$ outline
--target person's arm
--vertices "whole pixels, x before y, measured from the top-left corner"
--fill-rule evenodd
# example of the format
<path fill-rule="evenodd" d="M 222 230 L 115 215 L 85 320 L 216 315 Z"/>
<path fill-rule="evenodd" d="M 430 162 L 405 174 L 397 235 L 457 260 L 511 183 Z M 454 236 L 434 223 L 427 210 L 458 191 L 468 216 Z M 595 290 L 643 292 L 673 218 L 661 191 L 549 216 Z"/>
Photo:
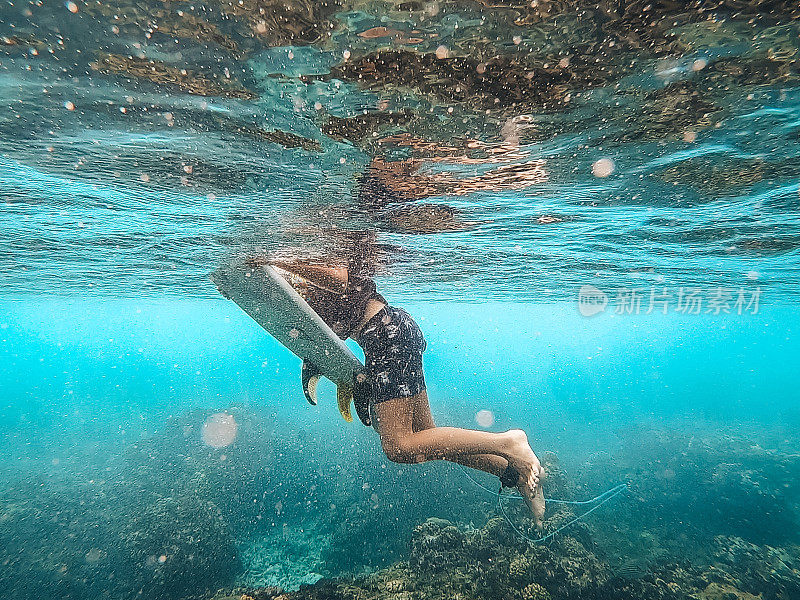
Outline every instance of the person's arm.
<path fill-rule="evenodd" d="M 349 277 L 349 273 L 347 267 L 332 267 L 301 262 L 294 262 L 274 261 L 270 263 L 276 267 L 302 277 L 315 286 L 334 293 L 344 293 L 347 287 Z"/>

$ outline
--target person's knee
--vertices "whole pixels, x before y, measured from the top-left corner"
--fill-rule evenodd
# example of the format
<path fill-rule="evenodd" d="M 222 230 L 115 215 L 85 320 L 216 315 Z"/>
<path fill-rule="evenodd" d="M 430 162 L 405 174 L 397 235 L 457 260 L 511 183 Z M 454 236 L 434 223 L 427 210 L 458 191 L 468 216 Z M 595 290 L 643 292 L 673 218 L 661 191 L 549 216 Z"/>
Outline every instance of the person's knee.
<path fill-rule="evenodd" d="M 417 462 L 414 456 L 401 440 L 394 438 L 390 439 L 382 439 L 381 442 L 382 448 L 384 453 L 389 460 L 393 462 L 407 464 Z"/>

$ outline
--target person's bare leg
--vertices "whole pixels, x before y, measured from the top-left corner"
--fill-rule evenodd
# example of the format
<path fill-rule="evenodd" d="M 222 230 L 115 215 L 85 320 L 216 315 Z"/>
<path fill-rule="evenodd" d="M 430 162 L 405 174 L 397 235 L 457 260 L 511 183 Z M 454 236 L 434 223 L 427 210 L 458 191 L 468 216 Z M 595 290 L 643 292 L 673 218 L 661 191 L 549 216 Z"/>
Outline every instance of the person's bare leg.
<path fill-rule="evenodd" d="M 379 403 L 375 407 L 377 426 L 384 452 L 391 461 L 409 463 L 441 459 L 456 461 L 461 457 L 487 454 L 502 457 L 520 474 L 518 489 L 535 516 L 540 513 L 534 500 L 541 467 L 538 459 L 531 449 L 524 431 L 514 430 L 501 433 L 486 432 L 449 427 L 436 427 L 413 432 L 413 408 L 416 398 L 398 398 Z"/>
<path fill-rule="evenodd" d="M 509 463 L 507 459 L 496 455 L 486 454 L 457 456 L 452 462 L 483 471 L 499 477 L 503 474 Z M 416 432 L 436 427 L 430 408 L 427 392 L 423 391 L 413 398 L 412 430 Z M 539 482 L 536 487 L 531 505 L 537 527 L 541 527 L 545 509 L 545 501 L 542 482 L 545 476 L 545 469 L 540 467 L 539 476 Z"/>
<path fill-rule="evenodd" d="M 489 454 L 477 454 L 457 457 L 449 461 L 500 477 L 508 466 L 508 460 L 500 456 Z M 413 412 L 412 419 L 412 431 L 417 432 L 436 427 L 430 408 L 427 392 L 423 391 L 412 399 L 412 408 Z"/>

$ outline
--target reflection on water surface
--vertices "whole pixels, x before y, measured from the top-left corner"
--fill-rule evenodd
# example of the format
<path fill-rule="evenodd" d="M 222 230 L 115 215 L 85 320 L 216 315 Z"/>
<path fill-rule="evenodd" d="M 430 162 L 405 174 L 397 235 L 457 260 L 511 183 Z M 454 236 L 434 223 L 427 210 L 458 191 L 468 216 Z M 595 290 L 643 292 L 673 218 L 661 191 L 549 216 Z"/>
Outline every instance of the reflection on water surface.
<path fill-rule="evenodd" d="M 134 0 L 50 2 L 34 1 L 0 7 L 0 127 L 3 173 L 2 243 L 5 287 L 13 292 L 87 289 L 127 295 L 153 292 L 213 294 L 205 276 L 213 264 L 232 252 L 310 244 L 291 232 L 309 227 L 377 230 L 395 252 L 385 285 L 402 297 L 410 279 L 423 282 L 426 297 L 552 298 L 571 294 L 584 282 L 618 288 L 667 284 L 740 287 L 747 272 L 778 296 L 797 293 L 798 204 L 797 157 L 800 146 L 800 27 L 796 2 L 491 2 L 460 0 L 436 2 L 209 0 L 202 2 Z"/>

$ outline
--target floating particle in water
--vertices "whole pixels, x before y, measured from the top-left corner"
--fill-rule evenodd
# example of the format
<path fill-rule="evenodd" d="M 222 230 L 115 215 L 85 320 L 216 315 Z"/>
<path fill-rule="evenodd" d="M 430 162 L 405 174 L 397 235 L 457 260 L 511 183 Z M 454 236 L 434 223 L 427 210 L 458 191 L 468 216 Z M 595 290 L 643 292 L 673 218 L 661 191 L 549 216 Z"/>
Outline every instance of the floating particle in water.
<path fill-rule="evenodd" d="M 163 564 L 165 563 L 167 559 L 166 555 L 163 554 L 158 557 L 158 562 L 159 564 Z"/>
<path fill-rule="evenodd" d="M 339 160 L 340 165 L 341 164 L 345 164 L 346 163 L 346 159 L 345 157 L 341 157 Z"/>
<path fill-rule="evenodd" d="M 204 443 L 209 446 L 217 449 L 226 447 L 233 443 L 236 438 L 238 430 L 238 426 L 233 416 L 227 413 L 215 413 L 207 418 L 202 428 L 201 436 Z"/>
<path fill-rule="evenodd" d="M 689 130 L 688 130 L 683 133 L 683 141 L 686 142 L 691 143 L 696 141 L 697 137 L 697 136 L 696 132 Z"/>
<path fill-rule="evenodd" d="M 491 427 L 494 423 L 495 419 L 493 412 L 489 410 L 484 409 L 478 411 L 475 416 L 475 420 L 478 425 L 482 427 L 487 428 Z"/>
<path fill-rule="evenodd" d="M 696 72 L 701 70 L 705 68 L 706 67 L 708 63 L 706 59 L 697 59 L 693 62 L 692 66 L 692 70 Z"/>
<path fill-rule="evenodd" d="M 564 57 L 566 58 L 562 58 L 559 62 L 559 67 L 564 68 L 565 68 L 569 67 L 570 63 L 570 61 L 569 57 Z"/>
<path fill-rule="evenodd" d="M 71 111 L 75 110 L 75 106 L 73 102 L 69 101 L 65 101 L 67 102 L 64 102 L 64 106 L 67 110 Z"/>
<path fill-rule="evenodd" d="M 615 169 L 615 165 L 614 161 L 608 158 L 603 158 L 594 162 L 592 166 L 592 173 L 595 177 L 603 178 L 607 177 L 613 173 Z"/>
<path fill-rule="evenodd" d="M 184 165 L 183 167 L 183 171 L 188 174 L 191 174 L 193 171 L 193 166 L 191 165 Z"/>
<path fill-rule="evenodd" d="M 758 280 L 760 277 L 760 272 L 751 270 L 746 272 L 745 275 L 748 280 Z"/>
<path fill-rule="evenodd" d="M 483 74 L 486 72 L 486 68 L 487 68 L 486 64 L 481 62 L 476 65 L 476 72 L 479 74 Z"/>
<path fill-rule="evenodd" d="M 256 24 L 255 29 L 255 31 L 259 34 L 265 34 L 267 31 L 267 26 L 266 22 L 262 21 L 260 21 Z"/>
<path fill-rule="evenodd" d="M 79 9 L 76 3 L 71 1 L 69 1 L 65 2 L 65 7 L 72 13 L 77 13 Z"/>
<path fill-rule="evenodd" d="M 142 173 L 139 177 L 140 181 L 146 183 L 150 181 L 150 179 L 149 175 Z"/>
<path fill-rule="evenodd" d="M 97 548 L 92 548 L 86 553 L 85 557 L 86 563 L 97 563 L 102 559 L 103 555 L 103 551 Z"/>
<path fill-rule="evenodd" d="M 449 51 L 447 47 L 443 45 L 441 45 L 436 48 L 435 54 L 438 59 L 444 59 L 448 58 L 449 54 Z"/>
<path fill-rule="evenodd" d="M 323 109 L 323 105 L 318 101 L 317 100 L 314 104 L 314 109 L 318 111 L 322 110 Z"/>
<path fill-rule="evenodd" d="M 343 52 L 343 56 L 344 60 L 349 60 L 350 56 L 351 58 L 351 54 L 350 50 L 344 50 Z"/>
<path fill-rule="evenodd" d="M 512 38 L 513 43 L 516 45 L 520 45 L 522 41 L 522 37 L 518 35 Z"/>

